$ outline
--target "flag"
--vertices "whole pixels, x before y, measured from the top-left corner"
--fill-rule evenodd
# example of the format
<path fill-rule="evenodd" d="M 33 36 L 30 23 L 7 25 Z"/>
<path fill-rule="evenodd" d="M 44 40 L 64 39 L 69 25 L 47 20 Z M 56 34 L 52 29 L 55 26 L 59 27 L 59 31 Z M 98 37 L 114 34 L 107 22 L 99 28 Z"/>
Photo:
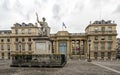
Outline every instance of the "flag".
<path fill-rule="evenodd" d="M 65 24 L 64 23 L 63 21 L 63 27 L 67 28 Z"/>

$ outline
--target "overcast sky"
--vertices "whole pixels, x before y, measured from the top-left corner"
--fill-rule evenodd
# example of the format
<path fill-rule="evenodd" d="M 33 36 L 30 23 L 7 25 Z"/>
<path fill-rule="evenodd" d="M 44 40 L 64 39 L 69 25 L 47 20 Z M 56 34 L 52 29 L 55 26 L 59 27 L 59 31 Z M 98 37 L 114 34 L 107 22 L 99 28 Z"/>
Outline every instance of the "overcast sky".
<path fill-rule="evenodd" d="M 103 19 L 107 21 L 108 20 L 116 21 L 114 22 L 118 25 L 117 26 L 118 37 L 120 37 L 120 0 L 0 0 L 0 30 L 6 30 L 10 29 L 13 24 L 17 22 L 18 23 L 23 23 L 21 22 L 30 23 L 35 23 L 36 21 L 36 17 L 35 12 L 37 12 L 39 16 L 39 19 L 42 20 L 42 19 L 40 18 L 45 17 L 48 24 L 51 28 L 51 33 L 55 33 L 58 31 L 62 30 L 62 22 L 64 22 L 67 28 L 65 30 L 72 33 L 77 33 L 75 32 L 81 33 L 85 32 L 85 28 L 89 23 L 90 21 L 94 22 L 95 20 L 99 20 Z"/>

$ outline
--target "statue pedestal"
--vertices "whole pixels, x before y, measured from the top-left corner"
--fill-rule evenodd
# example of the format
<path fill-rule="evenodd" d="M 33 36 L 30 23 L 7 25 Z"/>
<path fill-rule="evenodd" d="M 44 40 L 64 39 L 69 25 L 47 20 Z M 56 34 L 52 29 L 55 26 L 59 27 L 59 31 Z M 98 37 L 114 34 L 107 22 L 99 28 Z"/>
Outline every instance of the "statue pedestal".
<path fill-rule="evenodd" d="M 49 37 L 36 37 L 32 39 L 35 41 L 35 50 L 34 54 L 51 54 L 52 52 L 52 45 L 51 41 Z"/>

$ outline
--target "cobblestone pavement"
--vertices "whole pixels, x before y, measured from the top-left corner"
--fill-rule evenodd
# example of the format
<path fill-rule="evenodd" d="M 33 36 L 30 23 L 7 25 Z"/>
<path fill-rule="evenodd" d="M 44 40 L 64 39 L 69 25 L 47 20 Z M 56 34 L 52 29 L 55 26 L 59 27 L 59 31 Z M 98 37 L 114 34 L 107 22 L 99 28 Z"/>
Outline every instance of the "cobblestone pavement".
<path fill-rule="evenodd" d="M 88 62 L 80 60 L 69 60 L 65 66 L 66 67 L 60 68 L 36 68 L 20 67 L 9 67 L 9 61 L 0 61 L 0 75 L 120 75 L 120 74 L 117 73 L 106 69 L 93 64 L 92 62 Z M 96 63 L 98 62 L 96 61 L 92 61 Z M 120 65 L 119 63 L 118 65 Z"/>

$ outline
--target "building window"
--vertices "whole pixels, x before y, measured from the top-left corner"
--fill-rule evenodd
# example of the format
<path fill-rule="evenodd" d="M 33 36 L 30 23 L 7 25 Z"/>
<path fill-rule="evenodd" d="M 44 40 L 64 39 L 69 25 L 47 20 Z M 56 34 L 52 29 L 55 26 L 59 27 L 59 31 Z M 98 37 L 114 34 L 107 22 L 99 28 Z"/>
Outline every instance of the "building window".
<path fill-rule="evenodd" d="M 98 52 L 94 52 L 94 57 L 96 60 L 98 56 Z"/>
<path fill-rule="evenodd" d="M 31 29 L 28 29 L 28 34 L 31 34 Z"/>
<path fill-rule="evenodd" d="M 2 59 L 4 59 L 4 53 L 2 53 Z"/>
<path fill-rule="evenodd" d="M 98 40 L 98 36 L 95 36 L 95 40 Z"/>
<path fill-rule="evenodd" d="M 98 43 L 94 43 L 94 50 L 97 51 L 98 49 Z"/>
<path fill-rule="evenodd" d="M 4 45 L 2 44 L 1 46 L 1 50 L 4 50 Z"/>
<path fill-rule="evenodd" d="M 10 39 L 7 39 L 7 42 L 10 42 Z"/>
<path fill-rule="evenodd" d="M 104 50 L 105 48 L 105 43 L 101 43 L 101 50 Z"/>
<path fill-rule="evenodd" d="M 18 42 L 18 38 L 16 38 L 15 41 Z"/>
<path fill-rule="evenodd" d="M 111 32 L 112 32 L 112 27 L 108 27 L 108 31 Z"/>
<path fill-rule="evenodd" d="M 101 40 L 105 40 L 105 36 L 101 36 Z"/>
<path fill-rule="evenodd" d="M 108 50 L 111 50 L 112 48 L 112 43 L 108 43 Z"/>
<path fill-rule="evenodd" d="M 108 52 L 108 59 L 111 59 L 111 52 Z"/>
<path fill-rule="evenodd" d="M 108 40 L 112 40 L 112 36 L 108 36 Z"/>
<path fill-rule="evenodd" d="M 28 44 L 28 49 L 31 50 L 32 50 L 31 44 Z"/>
<path fill-rule="evenodd" d="M 58 45 L 60 46 L 58 46 L 59 48 L 59 53 L 62 54 L 66 54 L 67 45 L 66 41 L 60 41 Z"/>
<path fill-rule="evenodd" d="M 8 53 L 8 59 L 10 59 L 10 53 Z"/>
<path fill-rule="evenodd" d="M 101 31 L 104 32 L 105 32 L 105 27 L 101 27 Z"/>
<path fill-rule="evenodd" d="M 21 32 L 23 35 L 25 33 L 25 29 L 22 29 Z"/>
<path fill-rule="evenodd" d="M 22 38 L 22 42 L 25 42 L 25 40 L 26 39 Z"/>
<path fill-rule="evenodd" d="M 80 54 L 80 41 L 72 41 L 72 54 L 75 55 Z M 82 53 L 81 52 L 81 54 L 82 54 Z"/>
<path fill-rule="evenodd" d="M 22 50 L 25 50 L 25 44 L 22 44 Z"/>
<path fill-rule="evenodd" d="M 98 27 L 95 27 L 95 33 L 99 32 L 98 31 Z"/>
<path fill-rule="evenodd" d="M 15 44 L 16 50 L 18 50 L 18 44 Z"/>
<path fill-rule="evenodd" d="M 28 41 L 31 42 L 31 38 L 28 38 Z"/>
<path fill-rule="evenodd" d="M 49 43 L 49 50 L 51 50 L 51 45 Z"/>
<path fill-rule="evenodd" d="M 10 44 L 8 44 L 7 47 L 8 50 L 10 50 Z"/>
<path fill-rule="evenodd" d="M 84 44 L 84 42 L 82 41 L 80 41 L 80 45 L 83 46 Z"/>
<path fill-rule="evenodd" d="M 103 60 L 105 55 L 104 52 L 101 52 L 101 57 Z"/>
<path fill-rule="evenodd" d="M 15 33 L 18 34 L 18 30 L 16 28 Z"/>
<path fill-rule="evenodd" d="M 4 42 L 4 39 L 1 39 L 1 42 Z"/>

